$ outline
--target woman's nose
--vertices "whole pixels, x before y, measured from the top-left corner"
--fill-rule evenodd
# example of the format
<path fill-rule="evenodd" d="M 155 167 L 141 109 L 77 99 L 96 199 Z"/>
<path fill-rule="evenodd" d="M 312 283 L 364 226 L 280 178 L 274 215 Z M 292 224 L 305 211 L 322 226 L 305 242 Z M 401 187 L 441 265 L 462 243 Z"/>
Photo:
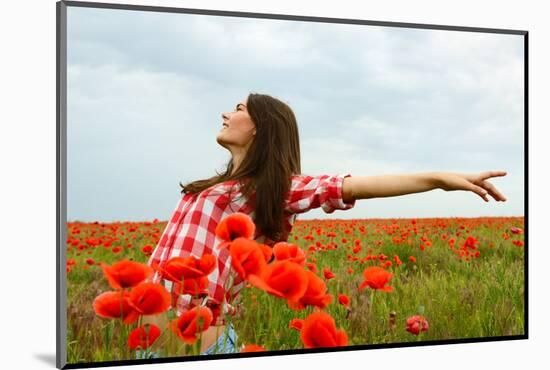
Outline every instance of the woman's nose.
<path fill-rule="evenodd" d="M 222 113 L 222 119 L 228 119 L 227 115 L 225 114 L 227 113 Z"/>

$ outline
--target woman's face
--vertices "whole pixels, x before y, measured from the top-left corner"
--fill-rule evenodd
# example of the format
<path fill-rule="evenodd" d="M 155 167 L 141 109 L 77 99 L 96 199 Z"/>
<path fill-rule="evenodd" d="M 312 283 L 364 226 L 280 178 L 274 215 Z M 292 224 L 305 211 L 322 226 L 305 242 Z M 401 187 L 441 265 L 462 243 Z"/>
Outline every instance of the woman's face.
<path fill-rule="evenodd" d="M 256 127 L 248 113 L 246 105 L 247 105 L 247 98 L 237 104 L 234 111 L 222 113 L 222 127 L 218 134 L 217 139 L 218 143 L 232 152 L 246 150 L 252 141 L 253 138 L 256 133 Z"/>

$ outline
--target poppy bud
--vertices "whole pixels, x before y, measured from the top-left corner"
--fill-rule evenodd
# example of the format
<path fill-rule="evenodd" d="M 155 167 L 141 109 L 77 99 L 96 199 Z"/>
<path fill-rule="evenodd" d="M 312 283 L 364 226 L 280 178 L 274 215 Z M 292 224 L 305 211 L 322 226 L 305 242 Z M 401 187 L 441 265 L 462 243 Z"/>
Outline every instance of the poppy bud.
<path fill-rule="evenodd" d="M 396 329 L 396 313 L 395 311 L 391 311 L 389 314 L 389 326 L 392 331 Z"/>
<path fill-rule="evenodd" d="M 427 320 L 422 316 L 418 315 L 416 315 L 407 319 L 406 324 L 406 330 L 411 333 L 415 335 L 417 335 L 421 332 L 423 331 L 427 331 L 429 327 Z"/>

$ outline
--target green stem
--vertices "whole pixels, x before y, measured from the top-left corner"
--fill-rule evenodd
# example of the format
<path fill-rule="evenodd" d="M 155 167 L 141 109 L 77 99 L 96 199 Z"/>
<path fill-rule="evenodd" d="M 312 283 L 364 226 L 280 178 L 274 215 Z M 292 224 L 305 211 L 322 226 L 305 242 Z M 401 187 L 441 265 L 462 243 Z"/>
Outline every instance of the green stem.
<path fill-rule="evenodd" d="M 171 329 L 170 324 L 171 318 L 169 314 L 169 313 L 171 309 L 166 311 L 163 313 L 166 317 L 169 326 L 164 328 L 158 328 L 161 329 L 161 333 L 159 337 L 156 342 L 159 349 L 163 348 L 165 345 L 169 344 L 170 336 L 172 332 Z M 161 339 L 165 341 L 163 343 Z M 163 337 L 167 336 L 167 338 Z"/>
<path fill-rule="evenodd" d="M 124 288 L 122 288 L 121 291 L 120 308 L 121 314 L 120 327 L 118 335 L 119 337 L 119 349 L 120 357 L 124 357 L 122 355 L 125 351 L 123 339 L 123 331 L 124 327 L 123 318 L 124 318 L 123 311 L 123 306 Z"/>
<path fill-rule="evenodd" d="M 202 337 L 203 331 L 201 331 L 199 335 L 198 344 L 198 353 L 196 354 L 200 355 L 201 351 L 202 341 Z"/>
<path fill-rule="evenodd" d="M 372 291 L 370 297 L 370 305 L 369 312 L 371 315 L 372 316 L 374 308 L 374 303 L 375 289 L 372 289 Z"/>
<path fill-rule="evenodd" d="M 198 345 L 198 339 L 192 346 L 192 353 L 190 353 L 194 356 L 199 354 L 198 352 L 200 351 L 200 347 Z"/>
<path fill-rule="evenodd" d="M 106 351 L 110 353 L 110 360 L 113 360 L 114 358 L 112 351 L 112 346 L 114 330 L 115 322 L 114 320 L 110 320 L 108 327 L 109 328 L 108 333 L 108 344 L 106 348 Z"/>
<path fill-rule="evenodd" d="M 148 326 L 144 327 L 145 337 L 145 341 L 146 353 L 148 354 L 150 352 L 149 345 L 149 337 L 150 325 L 146 325 Z"/>
<path fill-rule="evenodd" d="M 233 269 L 230 269 L 229 274 L 229 276 L 224 285 L 224 288 L 225 292 L 229 292 L 231 300 L 232 300 L 231 290 L 233 287 L 235 277 L 235 273 Z M 225 301 L 225 296 L 224 299 Z"/>
<path fill-rule="evenodd" d="M 109 345 L 109 330 L 111 323 L 111 321 L 105 323 L 104 330 L 104 342 L 105 346 L 104 351 L 105 354 L 108 353 Z"/>
<path fill-rule="evenodd" d="M 142 324 L 142 316 L 141 314 L 138 318 L 137 327 L 138 330 L 141 330 L 138 328 L 141 328 Z M 148 358 L 149 353 L 149 349 L 148 346 L 147 346 L 145 354 L 145 358 Z M 141 335 L 140 336 L 141 338 Z"/>

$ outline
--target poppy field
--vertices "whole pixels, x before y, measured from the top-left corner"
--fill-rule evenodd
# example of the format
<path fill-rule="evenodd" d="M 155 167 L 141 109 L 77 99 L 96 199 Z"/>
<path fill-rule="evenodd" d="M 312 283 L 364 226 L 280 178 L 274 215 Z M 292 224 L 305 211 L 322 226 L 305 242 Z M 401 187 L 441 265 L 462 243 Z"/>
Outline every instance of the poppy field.
<path fill-rule="evenodd" d="M 229 249 L 234 276 L 241 277 L 244 286 L 223 317 L 233 324 L 238 336 L 238 346 L 242 352 L 296 349 L 511 336 L 524 334 L 524 217 L 319 220 L 297 220 L 286 243 L 278 243 L 271 248 L 251 240 L 254 226 L 245 214 L 235 214 L 221 221 L 216 231 L 216 236 L 224 241 L 219 247 Z M 206 253 L 202 258 L 173 258 L 160 265 L 148 266 L 147 262 L 167 223 L 156 220 L 145 222 L 86 223 L 72 222 L 67 223 L 67 363 L 90 362 L 135 359 L 136 350 L 162 350 L 167 357 L 199 354 L 201 333 L 214 323 L 221 313 L 200 302 L 207 298 L 207 277 L 216 265 L 215 256 Z M 155 272 L 174 283 L 181 293 L 193 295 L 199 303 L 179 316 L 175 315 L 170 293 L 162 286 L 147 280 Z M 166 328 L 143 323 L 142 317 L 165 314 L 169 323 Z"/>

